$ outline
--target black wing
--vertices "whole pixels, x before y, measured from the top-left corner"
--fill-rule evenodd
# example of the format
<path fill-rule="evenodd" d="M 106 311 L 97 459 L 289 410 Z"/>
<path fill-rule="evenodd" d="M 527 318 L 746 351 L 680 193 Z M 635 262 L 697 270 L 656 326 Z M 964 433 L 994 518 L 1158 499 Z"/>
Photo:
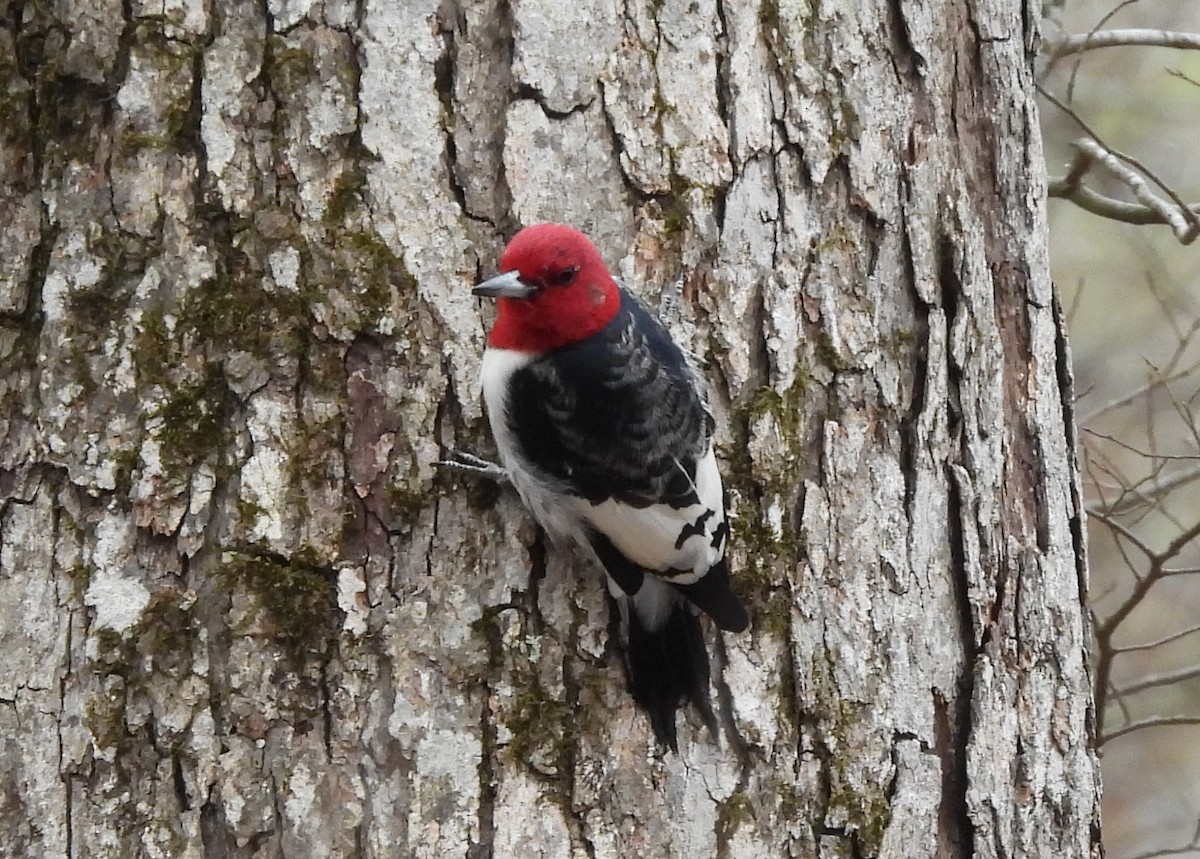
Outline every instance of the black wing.
<path fill-rule="evenodd" d="M 611 497 L 639 508 L 661 502 L 680 508 L 699 502 L 693 486 L 697 459 L 706 451 L 714 428 L 685 358 L 658 321 L 634 298 L 622 289 L 622 306 L 606 328 L 586 341 L 556 350 L 517 371 L 511 381 L 507 418 L 526 459 L 582 497 L 595 502 Z"/>

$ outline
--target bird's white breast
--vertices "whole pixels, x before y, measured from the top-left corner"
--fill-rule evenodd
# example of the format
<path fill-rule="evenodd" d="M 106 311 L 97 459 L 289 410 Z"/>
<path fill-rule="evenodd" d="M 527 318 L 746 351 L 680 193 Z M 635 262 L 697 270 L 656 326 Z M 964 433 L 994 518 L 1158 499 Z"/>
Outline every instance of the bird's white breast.
<path fill-rule="evenodd" d="M 490 424 L 501 461 L 524 504 L 538 522 L 557 543 L 572 540 L 589 549 L 586 537 L 577 513 L 569 503 L 566 489 L 535 467 L 524 457 L 508 419 L 508 392 L 512 375 L 535 360 L 537 356 L 529 353 L 489 347 L 484 352 L 481 370 L 481 381 Z"/>
<path fill-rule="evenodd" d="M 493 435 L 506 468 L 512 459 L 518 455 L 517 443 L 507 418 L 508 405 L 507 394 L 513 374 L 533 361 L 533 355 L 516 351 L 489 347 L 484 351 L 481 369 L 481 379 L 483 394 Z"/>

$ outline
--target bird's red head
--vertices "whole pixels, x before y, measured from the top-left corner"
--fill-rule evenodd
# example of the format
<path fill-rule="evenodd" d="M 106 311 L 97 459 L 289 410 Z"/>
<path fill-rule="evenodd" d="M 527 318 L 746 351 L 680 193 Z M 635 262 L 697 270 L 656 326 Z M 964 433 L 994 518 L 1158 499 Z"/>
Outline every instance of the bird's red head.
<path fill-rule="evenodd" d="M 497 298 L 498 315 L 489 337 L 490 346 L 526 352 L 544 352 L 580 341 L 601 331 L 619 310 L 620 292 L 596 248 L 581 232 L 559 224 L 543 223 L 525 228 L 512 239 L 500 258 L 501 274 L 483 282 L 473 290 L 474 294 Z"/>

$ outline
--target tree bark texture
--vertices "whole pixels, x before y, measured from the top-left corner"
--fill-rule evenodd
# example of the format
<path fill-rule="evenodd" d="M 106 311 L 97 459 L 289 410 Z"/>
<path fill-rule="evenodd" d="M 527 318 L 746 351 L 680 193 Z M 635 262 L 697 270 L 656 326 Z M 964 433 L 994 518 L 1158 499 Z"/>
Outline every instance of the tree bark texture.
<path fill-rule="evenodd" d="M 1070 368 L 1047 271 L 1043 167 L 1030 78 L 1037 9 L 1016 0 L 262 0 L 10 0 L 0 6 L 0 806 L 0 855 L 36 857 L 1076 857 L 1098 855 L 1098 770 L 1091 743 L 1083 530 L 1070 417 Z M 477 378 L 489 310 L 468 295 L 516 228 L 541 219 L 578 225 L 706 364 L 734 528 L 733 569 L 755 617 L 751 633 L 711 640 L 722 742 L 682 716 L 680 754 L 662 756 L 626 693 L 599 573 L 541 537 L 512 494 L 440 474 L 434 463 L 453 446 L 489 453 Z"/>

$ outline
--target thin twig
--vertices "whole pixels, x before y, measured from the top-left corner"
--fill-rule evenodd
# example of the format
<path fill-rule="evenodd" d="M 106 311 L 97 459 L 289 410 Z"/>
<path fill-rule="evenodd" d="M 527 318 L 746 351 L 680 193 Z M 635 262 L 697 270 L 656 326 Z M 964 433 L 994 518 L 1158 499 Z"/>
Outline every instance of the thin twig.
<path fill-rule="evenodd" d="M 1079 419 L 1080 425 L 1086 425 L 1113 411 L 1126 407 L 1142 397 L 1151 393 L 1163 383 L 1157 380 L 1152 382 L 1147 382 L 1144 386 L 1105 404 Z M 1163 381 L 1174 381 L 1182 379 L 1195 370 L 1195 365 L 1187 370 L 1178 373 Z"/>
<path fill-rule="evenodd" d="M 1148 557 L 1154 558 L 1156 553 L 1121 523 L 1108 515 L 1107 511 L 1092 507 L 1088 507 L 1087 512 L 1089 519 L 1094 519 L 1103 523 L 1109 527 L 1117 534 L 1123 537 Z"/>
<path fill-rule="evenodd" d="M 1099 20 L 1088 33 L 1089 37 L 1098 34 L 1103 27 L 1122 10 L 1140 1 L 1138 0 L 1124 0 L 1103 16 Z M 1079 51 L 1072 69 L 1067 88 L 1067 102 L 1073 101 L 1075 84 L 1083 59 L 1083 51 Z"/>
<path fill-rule="evenodd" d="M 1082 276 L 1079 281 L 1069 307 L 1065 315 L 1067 321 L 1069 331 L 1076 321 L 1078 311 L 1084 296 L 1087 282 Z"/>
<path fill-rule="evenodd" d="M 1147 459 L 1166 461 L 1195 461 L 1200 460 L 1200 454 L 1167 454 L 1145 451 L 1121 440 L 1110 434 L 1104 433 L 1084 427 L 1081 431 L 1087 434 L 1104 440 Z"/>
<path fill-rule="evenodd" d="M 1200 87 L 1200 81 L 1177 69 L 1166 69 L 1167 73 L 1172 76 L 1182 80 L 1196 87 Z"/>
<path fill-rule="evenodd" d="M 1126 725 L 1132 723 L 1132 715 L 1130 710 L 1121 691 L 1111 684 L 1108 689 L 1109 693 L 1112 697 L 1112 702 L 1120 711 Z"/>

